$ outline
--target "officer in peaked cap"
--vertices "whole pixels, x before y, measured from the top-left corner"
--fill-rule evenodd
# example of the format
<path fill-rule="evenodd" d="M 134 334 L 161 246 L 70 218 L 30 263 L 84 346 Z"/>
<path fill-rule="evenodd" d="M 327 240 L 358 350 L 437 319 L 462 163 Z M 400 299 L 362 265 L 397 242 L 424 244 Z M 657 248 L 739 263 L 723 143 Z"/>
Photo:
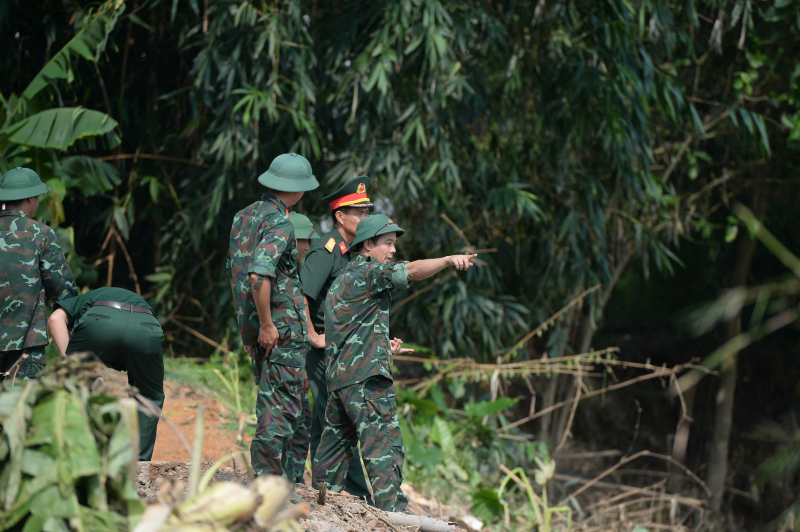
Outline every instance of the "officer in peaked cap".
<path fill-rule="evenodd" d="M 305 192 L 319 187 L 309 161 L 300 155 L 290 153 L 275 157 L 268 170 L 258 178 L 258 182 L 269 189 L 261 198 L 237 213 L 232 224 L 227 265 L 238 322 L 244 347 L 253 358 L 254 373 L 258 387 L 256 411 L 257 419 L 256 433 L 251 443 L 251 463 L 257 475 L 272 474 L 293 478 L 294 467 L 290 460 L 290 441 L 297 429 L 302 412 L 301 390 L 303 383 L 304 351 L 307 341 L 306 310 L 300 282 L 296 238 L 288 209 L 299 201 Z"/>
<path fill-rule="evenodd" d="M 39 196 L 50 192 L 36 172 L 27 168 L 16 168 L 5 173 L 0 179 L 0 383 L 8 376 L 25 381 L 35 376 L 46 364 L 45 348 L 48 343 L 45 299 L 50 298 L 55 301 L 77 296 L 77 288 L 71 271 L 53 229 L 31 218 L 39 206 Z M 22 357 L 20 364 L 14 364 Z"/>
<path fill-rule="evenodd" d="M 351 259 L 349 247 L 355 236 L 357 226 L 369 213 L 373 205 L 368 195 L 370 177 L 360 176 L 347 182 L 336 191 L 322 199 L 331 208 L 334 228 L 313 243 L 301 271 L 301 278 L 306 299 L 309 325 L 309 346 L 306 352 L 306 370 L 314 400 L 310 437 L 310 449 L 312 463 L 324 427 L 325 411 L 328 395 L 325 376 L 324 302 L 331 284 L 347 265 Z M 350 461 L 346 479 L 345 489 L 354 496 L 371 500 L 358 453 Z"/>

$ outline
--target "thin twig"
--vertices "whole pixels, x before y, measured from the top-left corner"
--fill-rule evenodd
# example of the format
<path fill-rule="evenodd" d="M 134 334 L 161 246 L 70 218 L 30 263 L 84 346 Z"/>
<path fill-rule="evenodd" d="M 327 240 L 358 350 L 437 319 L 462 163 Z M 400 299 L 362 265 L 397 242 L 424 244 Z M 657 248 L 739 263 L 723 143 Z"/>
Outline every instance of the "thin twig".
<path fill-rule="evenodd" d="M 28 353 L 23 353 L 17 361 L 3 374 L 5 378 L 12 376 L 12 385 L 13 387 L 15 377 L 17 372 L 23 361 L 29 357 Z"/>
<path fill-rule="evenodd" d="M 103 161 L 107 161 L 129 159 L 135 159 L 139 158 L 144 159 L 160 160 L 186 164 L 205 168 L 209 166 L 204 163 L 184 158 L 153 154 L 144 154 L 130 153 L 128 154 L 119 154 L 101 157 L 97 157 L 96 160 Z"/>
<path fill-rule="evenodd" d="M 601 285 L 599 283 L 594 286 L 586 290 L 571 301 L 564 307 L 525 336 L 511 349 L 503 356 L 502 360 L 505 361 L 509 359 L 513 353 L 522 347 L 525 343 L 536 335 L 542 330 L 547 327 L 576 304 L 581 301 L 590 294 L 600 289 Z"/>
<path fill-rule="evenodd" d="M 187 332 L 188 332 L 206 343 L 219 349 L 226 355 L 231 354 L 228 348 L 216 342 L 208 337 L 197 331 L 185 325 L 173 318 L 171 320 L 172 324 L 173 323 Z"/>
<path fill-rule="evenodd" d="M 447 275 L 436 278 L 433 282 L 421 289 L 416 291 L 396 304 L 393 305 L 389 315 L 394 314 L 397 309 L 417 297 L 428 291 L 441 282 L 456 274 L 456 270 L 451 270 Z"/>
<path fill-rule="evenodd" d="M 685 466 L 675 460 L 671 457 L 655 453 L 645 450 L 620 460 L 619 462 L 591 480 L 562 500 L 555 506 L 561 506 L 567 503 L 570 499 L 575 497 L 584 491 L 598 483 L 602 479 L 609 475 L 624 465 L 638 458 L 647 456 L 661 459 L 671 463 L 683 470 L 689 476 L 699 484 L 710 497 L 712 494 L 709 488 L 701 479 Z"/>
<path fill-rule="evenodd" d="M 130 256 L 126 246 L 118 231 L 114 230 L 114 234 L 115 238 L 120 245 L 129 268 L 131 276 L 134 282 L 136 294 L 141 296 L 141 290 L 136 272 Z"/>
<path fill-rule="evenodd" d="M 144 397 L 139 393 L 135 393 L 134 396 L 137 399 L 144 410 L 148 411 L 165 422 L 165 423 L 173 432 L 186 451 L 188 457 L 192 457 L 192 451 L 188 443 L 182 434 L 177 428 L 163 413 L 164 412 L 148 399 Z"/>
<path fill-rule="evenodd" d="M 555 451 L 562 449 L 565 444 L 572 425 L 577 408 L 580 400 L 582 389 L 581 365 L 577 365 L 578 374 L 576 377 L 576 394 L 566 427 L 561 440 Z"/>
<path fill-rule="evenodd" d="M 636 405 L 637 409 L 637 418 L 635 426 L 634 435 L 630 445 L 628 449 L 624 454 L 624 456 L 628 456 L 633 449 L 638 437 L 640 427 L 642 408 L 638 400 L 636 398 L 634 401 Z"/>
<path fill-rule="evenodd" d="M 459 236 L 464 242 L 467 247 L 474 250 L 474 246 L 472 246 L 463 232 L 445 213 L 441 213 L 440 217 L 454 229 Z"/>

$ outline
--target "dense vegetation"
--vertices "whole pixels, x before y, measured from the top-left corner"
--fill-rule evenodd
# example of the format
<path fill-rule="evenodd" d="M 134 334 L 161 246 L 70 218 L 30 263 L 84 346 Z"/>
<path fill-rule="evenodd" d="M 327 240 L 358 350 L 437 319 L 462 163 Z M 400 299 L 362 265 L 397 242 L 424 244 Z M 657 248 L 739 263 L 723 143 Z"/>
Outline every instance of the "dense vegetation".
<path fill-rule="evenodd" d="M 122 285 L 145 294 L 159 311 L 174 355 L 205 356 L 211 342 L 234 350 L 238 341 L 224 262 L 232 214 L 259 195 L 256 178 L 277 154 L 294 150 L 309 157 L 324 191 L 360 173 L 376 179 L 369 195 L 409 231 L 400 242 L 403 259 L 478 250 L 483 267 L 421 285 L 395 301 L 394 334 L 429 348 L 437 358 L 465 357 L 489 363 L 555 358 L 620 344 L 620 359 L 678 366 L 705 355 L 742 331 L 741 311 L 752 326 L 796 304 L 794 293 L 784 285 L 757 300 L 739 299 L 722 315 L 724 323 L 696 341 L 677 323 L 686 308 L 713 300 L 723 288 L 766 283 L 787 270 L 746 231 L 731 206 L 742 202 L 790 249 L 800 250 L 796 234 L 800 124 L 800 2 L 789 0 L 607 0 L 533 1 L 399 0 L 368 2 L 196 0 L 13 1 L 0 4 L 0 165 L 34 167 L 54 191 L 42 205 L 39 216 L 57 227 L 81 286 Z M 747 519 L 768 522 L 794 503 L 800 459 L 791 420 L 799 405 L 796 335 L 784 332 L 744 352 L 737 368 L 737 349 L 716 360 L 722 378 L 704 379 L 680 401 L 665 402 L 660 385 L 628 392 L 574 418 L 573 439 L 591 448 L 635 446 L 660 450 L 699 471 L 715 494 L 713 508 L 746 508 Z M 405 399 L 420 410 L 410 451 L 412 463 L 449 472 L 454 482 L 483 462 L 479 456 L 457 458 L 445 431 L 455 403 L 472 400 L 458 444 L 494 442 L 507 462 L 531 468 L 539 449 L 492 437 L 484 416 L 497 414 L 498 386 L 473 386 L 453 377 Z M 566 373 L 507 380 L 500 395 L 525 396 L 513 412 L 524 418 L 534 388 L 540 410 L 576 395 L 575 378 Z M 558 447 L 573 422 L 570 408 L 561 408 L 515 430 Z M 324 226 L 327 209 L 315 190 L 296 207 Z M 789 449 L 775 469 L 788 474 L 768 479 L 755 466 L 782 447 Z M 741 437 L 765 422 L 779 423 L 767 443 Z M 756 503 L 721 489 L 726 485 L 761 498 Z M 639 431 L 634 398 L 646 411 Z M 547 318 L 579 298 L 556 322 Z M 417 379 L 427 370 L 415 367 L 408 370 Z M 498 509 L 484 492 L 483 505 Z M 617 433 L 596 430 L 613 423 Z M 477 490 L 468 474 L 464 486 Z"/>

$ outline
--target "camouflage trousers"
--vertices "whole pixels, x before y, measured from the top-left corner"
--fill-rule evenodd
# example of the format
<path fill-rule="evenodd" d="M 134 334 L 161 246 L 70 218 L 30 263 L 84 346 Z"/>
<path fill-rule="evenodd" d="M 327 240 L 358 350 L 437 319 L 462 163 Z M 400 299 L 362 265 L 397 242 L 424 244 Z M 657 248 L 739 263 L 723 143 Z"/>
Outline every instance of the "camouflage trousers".
<path fill-rule="evenodd" d="M 290 366 L 271 362 L 267 359 L 259 362 L 257 402 L 256 406 L 257 426 L 250 448 L 252 466 L 256 475 L 272 474 L 283 476 L 294 481 L 294 461 L 291 457 L 291 440 L 298 427 L 303 407 L 301 397 L 302 377 L 303 367 Z"/>
<path fill-rule="evenodd" d="M 25 354 L 29 356 L 20 364 L 15 375 L 8 375 L 9 382 L 14 379 L 18 381 L 27 381 L 36 377 L 46 366 L 45 345 L 40 346 L 28 347 L 21 350 L 0 351 L 0 382 L 3 382 L 5 378 L 4 373 L 8 372 L 21 356 Z"/>
<path fill-rule="evenodd" d="M 333 391 L 330 395 L 326 409 L 326 423 L 314 460 L 312 475 L 312 485 L 317 489 L 324 481 L 333 492 L 343 490 L 348 465 L 360 442 L 361 452 L 372 487 L 375 505 L 384 511 L 403 511 L 408 502 L 401 489 L 404 448 L 398 420 L 395 394 L 392 381 L 384 377 L 370 377 L 365 381 Z"/>
<path fill-rule="evenodd" d="M 302 411 L 297 428 L 290 442 L 291 453 L 287 458 L 294 470 L 294 483 L 304 483 L 304 478 L 305 466 L 309 452 L 311 417 L 312 415 L 308 393 L 307 391 L 301 391 L 301 397 Z M 293 478 L 290 474 L 289 479 Z M 287 474 L 289 470 L 287 466 Z"/>

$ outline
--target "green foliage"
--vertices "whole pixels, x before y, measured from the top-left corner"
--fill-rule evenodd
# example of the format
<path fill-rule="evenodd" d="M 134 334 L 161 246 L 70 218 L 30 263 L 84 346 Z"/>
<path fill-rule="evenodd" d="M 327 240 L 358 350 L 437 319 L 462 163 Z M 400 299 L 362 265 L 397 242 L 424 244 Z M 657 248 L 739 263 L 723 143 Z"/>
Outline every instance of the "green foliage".
<path fill-rule="evenodd" d="M 50 84 L 60 80 L 65 80 L 70 84 L 76 79 L 72 61 L 79 57 L 91 62 L 97 63 L 102 52 L 105 48 L 109 34 L 114 27 L 119 16 L 124 10 L 124 0 L 115 0 L 112 7 L 106 7 L 97 13 L 89 10 L 82 14 L 83 24 L 78 24 L 79 30 L 73 38 L 60 50 L 53 57 L 31 81 L 21 95 L 24 100 L 30 101 L 42 90 Z"/>
<path fill-rule="evenodd" d="M 495 489 L 481 489 L 474 493 L 472 500 L 472 513 L 479 519 L 488 523 L 492 523 L 503 515 L 504 509 Z"/>
<path fill-rule="evenodd" d="M 53 149 L 63 151 L 82 139 L 89 139 L 106 135 L 111 135 L 107 147 L 113 147 L 120 141 L 113 133 L 117 126 L 117 122 L 104 113 L 78 108 L 59 108 L 42 111 L 3 128 L 0 132 L 0 138 L 5 137 L 5 143 L 33 148 Z"/>
<path fill-rule="evenodd" d="M 232 353 L 228 358 L 216 353 L 207 361 L 189 360 L 179 358 L 165 357 L 165 379 L 176 381 L 191 387 L 213 394 L 235 416 L 241 413 L 252 414 L 254 417 L 256 399 L 254 378 L 252 370 L 251 358 L 242 350 Z"/>
<path fill-rule="evenodd" d="M 47 376 L 40 381 L 26 383 L 6 389 L 0 395 L 0 464 L 0 491 L 2 498 L 0 512 L 0 524 L 5 531 L 25 522 L 25 530 L 64 530 L 71 528 L 86 530 L 116 530 L 133 527 L 144 509 L 133 484 L 137 479 L 136 463 L 138 451 L 137 407 L 133 399 L 119 399 L 89 391 L 87 376 L 96 376 L 97 365 L 71 361 L 67 367 L 59 368 L 61 377 Z"/>
<path fill-rule="evenodd" d="M 485 401 L 476 403 L 472 403 L 465 406 L 465 410 L 468 415 L 474 419 L 484 418 L 483 417 L 501 412 L 509 408 L 518 402 L 517 399 L 506 397 L 502 397 L 494 401 Z"/>

